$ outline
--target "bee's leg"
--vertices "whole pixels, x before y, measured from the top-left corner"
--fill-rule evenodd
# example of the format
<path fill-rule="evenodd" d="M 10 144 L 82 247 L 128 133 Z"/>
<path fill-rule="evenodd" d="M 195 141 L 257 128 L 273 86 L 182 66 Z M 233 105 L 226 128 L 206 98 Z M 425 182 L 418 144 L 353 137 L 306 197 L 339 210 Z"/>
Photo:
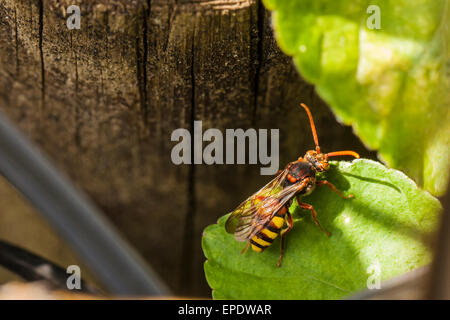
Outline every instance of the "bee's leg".
<path fill-rule="evenodd" d="M 301 200 L 297 199 L 298 202 L 300 207 L 307 210 L 311 211 L 312 218 L 313 220 L 317 225 L 328 237 L 332 235 L 322 227 L 319 222 L 317 218 L 317 214 L 315 210 L 312 205 L 305 203 L 300 202 L 300 201 Z"/>
<path fill-rule="evenodd" d="M 249 242 L 248 240 L 246 246 L 242 249 L 240 253 L 243 254 L 246 252 L 250 244 L 250 240 Z"/>
<path fill-rule="evenodd" d="M 286 219 L 288 227 L 284 229 L 281 232 L 281 249 L 280 256 L 278 260 L 277 266 L 279 267 L 281 266 L 281 262 L 284 252 L 284 243 L 286 234 L 291 230 L 293 226 L 293 222 L 292 217 L 289 212 L 288 210 L 287 213 L 287 219 Z"/>
<path fill-rule="evenodd" d="M 348 199 L 355 197 L 352 194 L 347 196 L 346 196 L 333 185 L 333 184 L 326 180 L 321 180 L 316 183 L 316 186 L 321 186 L 326 185 L 333 191 L 338 194 L 341 198 Z"/>

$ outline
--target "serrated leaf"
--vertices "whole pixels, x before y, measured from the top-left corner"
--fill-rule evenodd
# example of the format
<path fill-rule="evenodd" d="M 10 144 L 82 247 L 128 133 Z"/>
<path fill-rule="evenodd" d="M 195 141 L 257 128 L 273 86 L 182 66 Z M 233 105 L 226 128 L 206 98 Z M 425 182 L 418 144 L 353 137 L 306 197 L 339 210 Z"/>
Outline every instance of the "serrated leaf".
<path fill-rule="evenodd" d="M 363 159 L 349 162 L 332 162 L 332 167 L 324 176 L 346 194 L 353 194 L 356 198 L 348 200 L 343 199 L 326 187 L 317 188 L 310 196 L 304 197 L 303 201 L 314 205 L 322 226 L 333 234 L 329 238 L 314 224 L 308 212 L 297 208 L 295 201 L 290 209 L 295 220 L 294 227 L 287 237 L 287 246 L 282 266 L 278 269 L 276 265 L 280 250 L 280 239 L 276 239 L 271 247 L 260 253 L 249 251 L 241 255 L 240 251 L 246 243 L 237 242 L 231 234 L 226 233 L 224 225 L 228 215 L 223 216 L 216 224 L 208 226 L 204 231 L 202 245 L 207 260 L 204 267 L 207 280 L 213 291 L 213 297 L 219 299 L 334 299 L 343 297 L 366 287 L 369 276 L 379 276 L 379 280 L 385 280 L 431 262 L 431 254 L 428 244 L 429 237 L 436 225 L 438 213 L 441 207 L 439 201 L 426 192 L 417 188 L 416 184 L 402 173 L 370 160 Z"/>
<path fill-rule="evenodd" d="M 273 23 L 279 45 L 283 51 L 294 57 L 294 61 L 303 77 L 316 85 L 317 92 L 330 106 L 338 118 L 347 124 L 351 124 L 364 143 L 378 151 L 381 158 L 390 166 L 403 171 L 420 185 L 435 195 L 443 195 L 449 178 L 450 148 L 450 83 L 449 79 L 450 69 L 448 43 L 450 36 L 448 25 L 450 11 L 446 0 L 405 0 L 391 1 L 375 0 L 371 1 L 353 0 L 316 1 L 304 0 L 264 0 L 265 5 L 273 11 Z M 372 21 L 375 11 L 367 11 L 370 5 L 379 7 L 380 29 L 369 29 L 366 23 Z"/>

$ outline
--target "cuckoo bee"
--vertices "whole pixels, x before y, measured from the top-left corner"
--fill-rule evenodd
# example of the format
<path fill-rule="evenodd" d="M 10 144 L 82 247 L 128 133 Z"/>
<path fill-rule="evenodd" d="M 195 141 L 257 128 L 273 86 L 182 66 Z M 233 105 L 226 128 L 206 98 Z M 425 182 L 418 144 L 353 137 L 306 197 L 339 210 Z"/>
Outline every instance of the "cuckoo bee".
<path fill-rule="evenodd" d="M 327 186 L 341 197 L 345 199 L 352 198 L 353 195 L 345 196 L 331 183 L 326 180 L 316 181 L 317 172 L 326 172 L 329 168 L 328 157 L 349 155 L 359 159 L 359 154 L 353 151 L 339 151 L 328 153 L 322 153 L 320 149 L 315 126 L 310 110 L 305 104 L 301 103 L 308 116 L 316 148 L 306 152 L 305 156 L 299 158 L 295 161 L 288 164 L 284 170 L 280 171 L 276 177 L 261 189 L 242 203 L 230 214 L 225 226 L 227 232 L 233 234 L 238 241 L 247 241 L 247 246 L 242 250 L 243 254 L 250 245 L 255 252 L 262 252 L 265 248 L 269 247 L 277 236 L 281 234 L 281 251 L 277 266 L 280 266 L 284 251 L 285 236 L 293 227 L 293 220 L 288 210 L 295 196 L 300 207 L 310 211 L 313 221 L 327 236 L 332 235 L 322 227 L 317 218 L 317 214 L 312 205 L 302 202 L 301 197 L 310 194 L 316 186 Z"/>

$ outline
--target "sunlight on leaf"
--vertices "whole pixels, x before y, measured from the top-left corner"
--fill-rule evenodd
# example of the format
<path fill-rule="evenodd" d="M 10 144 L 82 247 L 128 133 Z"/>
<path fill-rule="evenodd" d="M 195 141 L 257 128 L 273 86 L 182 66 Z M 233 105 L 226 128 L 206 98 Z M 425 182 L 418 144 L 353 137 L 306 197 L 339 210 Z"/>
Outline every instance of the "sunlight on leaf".
<path fill-rule="evenodd" d="M 250 250 L 241 256 L 240 251 L 246 244 L 235 240 L 233 235 L 226 233 L 224 225 L 228 215 L 223 216 L 217 223 L 206 228 L 203 235 L 202 246 L 207 260 L 204 267 L 207 280 L 216 299 L 337 299 L 348 295 L 367 286 L 368 277 L 374 275 L 370 268 L 379 269 L 380 280 L 388 279 L 429 263 L 431 259 L 431 252 L 428 246 L 431 234 L 437 224 L 440 202 L 428 193 L 417 188 L 416 184 L 402 173 L 370 160 L 362 159 L 351 162 L 332 162 L 332 168 L 323 176 L 346 194 L 354 194 L 354 199 L 344 200 L 325 187 L 317 188 L 311 195 L 302 199 L 314 206 L 322 226 L 333 234 L 330 238 L 326 237 L 313 222 L 308 212 L 298 209 L 295 202 L 290 209 L 295 221 L 293 230 L 287 235 L 287 248 L 281 268 L 276 267 L 280 246 L 279 238 L 261 254 Z"/>

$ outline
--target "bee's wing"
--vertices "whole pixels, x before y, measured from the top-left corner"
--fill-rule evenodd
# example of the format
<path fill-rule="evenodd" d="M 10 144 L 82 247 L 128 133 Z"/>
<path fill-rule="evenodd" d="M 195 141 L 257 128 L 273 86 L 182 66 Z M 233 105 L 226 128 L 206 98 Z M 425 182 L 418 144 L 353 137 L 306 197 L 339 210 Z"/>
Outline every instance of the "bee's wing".
<path fill-rule="evenodd" d="M 227 221 L 225 226 L 228 233 L 235 233 L 235 238 L 239 241 L 245 241 L 250 239 L 268 224 L 278 210 L 282 208 L 295 194 L 298 191 L 302 188 L 303 182 L 298 182 L 284 189 L 281 185 L 289 172 L 285 170 L 260 190 L 242 203 L 232 212 Z"/>
<path fill-rule="evenodd" d="M 262 188 L 247 199 L 243 202 L 232 212 L 227 221 L 225 226 L 228 233 L 235 233 L 237 229 L 242 229 L 242 227 L 246 225 L 252 221 L 262 204 L 262 202 L 266 197 L 271 196 L 282 190 L 281 184 L 287 174 L 287 170 L 284 170 L 267 184 Z"/>

